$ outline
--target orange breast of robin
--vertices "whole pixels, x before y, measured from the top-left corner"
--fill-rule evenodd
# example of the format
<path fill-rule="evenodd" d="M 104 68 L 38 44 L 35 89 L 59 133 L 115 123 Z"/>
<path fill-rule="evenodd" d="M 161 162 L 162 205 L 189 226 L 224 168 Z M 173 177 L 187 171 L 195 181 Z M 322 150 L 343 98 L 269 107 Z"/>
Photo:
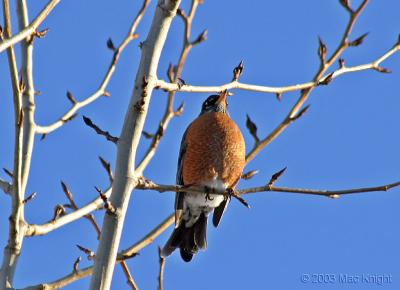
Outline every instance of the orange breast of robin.
<path fill-rule="evenodd" d="M 198 117 L 189 127 L 186 137 L 186 150 L 183 160 L 183 180 L 185 185 L 201 185 L 212 180 L 217 179 L 222 180 L 228 187 L 233 188 L 239 180 L 245 164 L 245 143 L 241 131 L 234 121 L 226 114 L 221 113 L 207 113 Z"/>

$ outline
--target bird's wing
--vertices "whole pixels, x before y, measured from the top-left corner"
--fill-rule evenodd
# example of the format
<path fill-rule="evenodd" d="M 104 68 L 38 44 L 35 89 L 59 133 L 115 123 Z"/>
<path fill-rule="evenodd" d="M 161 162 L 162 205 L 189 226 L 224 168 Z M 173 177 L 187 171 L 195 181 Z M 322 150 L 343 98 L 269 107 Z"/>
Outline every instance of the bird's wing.
<path fill-rule="evenodd" d="M 229 203 L 230 200 L 227 196 L 221 203 L 219 206 L 214 209 L 213 216 L 213 223 L 214 227 L 217 227 L 219 224 L 227 206 Z"/>
<path fill-rule="evenodd" d="M 213 214 L 213 223 L 214 227 L 218 227 L 218 226 L 227 207 L 230 201 L 230 197 L 225 197 L 225 198 L 218 207 L 215 208 Z M 232 189 L 234 189 L 238 182 L 239 182 L 241 174 L 240 175 L 237 179 L 232 186 Z"/>
<path fill-rule="evenodd" d="M 184 157 L 186 150 L 187 145 L 186 138 L 186 137 L 188 130 L 187 128 L 182 138 L 178 160 L 176 179 L 176 184 L 179 185 L 184 185 L 183 176 L 183 163 Z M 184 198 L 185 192 L 178 192 L 177 194 L 176 192 L 175 203 L 175 227 L 178 227 L 180 225 L 183 215 L 183 208 Z"/>

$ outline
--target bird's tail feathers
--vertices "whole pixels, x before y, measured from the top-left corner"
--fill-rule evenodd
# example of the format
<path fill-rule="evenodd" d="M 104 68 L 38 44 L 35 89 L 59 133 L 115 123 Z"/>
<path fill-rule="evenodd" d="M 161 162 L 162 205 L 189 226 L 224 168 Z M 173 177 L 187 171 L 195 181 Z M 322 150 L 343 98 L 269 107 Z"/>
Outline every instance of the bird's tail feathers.
<path fill-rule="evenodd" d="M 161 256 L 164 257 L 169 256 L 176 248 L 180 248 L 180 253 L 183 260 L 187 262 L 191 261 L 193 255 L 197 253 L 199 249 L 207 249 L 207 216 L 203 213 L 201 213 L 197 221 L 190 227 L 186 227 L 183 220 L 178 227 L 176 227 L 168 240 L 166 244 L 161 251 Z"/>

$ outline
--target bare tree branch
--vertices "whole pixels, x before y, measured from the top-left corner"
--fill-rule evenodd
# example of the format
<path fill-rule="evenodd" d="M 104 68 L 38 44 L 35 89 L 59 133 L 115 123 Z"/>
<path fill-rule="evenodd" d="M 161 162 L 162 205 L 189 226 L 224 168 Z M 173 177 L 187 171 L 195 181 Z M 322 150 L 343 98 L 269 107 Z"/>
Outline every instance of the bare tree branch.
<path fill-rule="evenodd" d="M 249 188 L 236 191 L 239 194 L 243 194 L 270 191 L 279 192 L 300 193 L 318 195 L 324 195 L 328 196 L 338 194 L 338 195 L 345 194 L 359 193 L 377 191 L 385 191 L 390 189 L 399 185 L 399 182 L 389 184 L 371 187 L 351 189 L 334 190 L 334 191 L 327 190 L 307 189 L 297 188 L 279 187 L 268 184 L 264 186 Z M 83 207 L 71 213 L 65 215 L 57 219 L 56 221 L 41 225 L 27 225 L 26 230 L 26 236 L 40 235 L 44 235 L 64 225 L 74 221 L 89 214 L 93 211 L 102 208 L 103 204 L 102 198 L 98 198 Z M 187 192 L 204 193 L 204 187 L 190 187 L 190 188 L 174 185 L 160 185 L 148 180 L 146 180 L 138 185 L 136 189 L 147 190 L 149 189 L 164 192 L 168 191 L 175 192 L 183 191 Z M 125 252 L 132 254 L 137 252 L 130 250 L 125 250 Z M 105 193 L 108 197 L 110 193 L 110 188 Z"/>
<path fill-rule="evenodd" d="M 114 176 L 112 171 L 111 164 L 104 159 L 100 156 L 99 155 L 99 159 L 103 167 L 107 172 L 109 178 L 110 184 L 112 184 L 114 180 Z"/>
<path fill-rule="evenodd" d="M 161 249 L 159 246 L 158 250 L 159 258 L 159 272 L 158 281 L 159 285 L 158 286 L 158 290 L 163 290 L 164 288 L 164 276 L 165 264 L 166 260 L 164 256 L 163 258 L 161 255 Z"/>
<path fill-rule="evenodd" d="M 102 129 L 95 124 L 93 123 L 91 119 L 85 116 L 83 116 L 83 119 L 86 125 L 93 129 L 98 134 L 104 136 L 107 140 L 112 142 L 115 144 L 117 144 L 118 140 L 118 138 L 114 136 L 113 136 L 107 131 L 102 130 Z"/>
<path fill-rule="evenodd" d="M 94 251 L 91 250 L 87 248 L 77 244 L 77 248 L 81 251 L 86 255 L 87 255 L 87 259 L 89 260 L 93 260 L 95 256 L 95 255 Z"/>
<path fill-rule="evenodd" d="M 78 110 L 88 105 L 100 97 L 105 95 L 109 95 L 106 89 L 114 73 L 121 54 L 129 43 L 133 40 L 139 37 L 135 32 L 147 9 L 150 3 L 150 0 L 144 0 L 143 5 L 133 22 L 129 31 L 127 35 L 118 48 L 115 49 L 113 57 L 108 69 L 98 89 L 91 95 L 85 99 L 81 101 L 77 101 L 73 103 L 73 105 L 59 120 L 52 124 L 45 126 L 36 125 L 36 134 L 47 134 L 61 127 L 65 122 L 65 121 L 78 112 Z"/>
<path fill-rule="evenodd" d="M 127 277 L 127 281 L 129 285 L 130 285 L 132 289 L 138 289 L 138 288 L 129 270 L 127 263 L 125 261 L 121 261 L 121 266 L 124 272 Z M 61 181 L 61 185 L 63 190 L 70 202 L 71 206 L 74 210 L 78 210 L 78 207 L 75 201 L 71 192 L 68 188 L 65 183 Z M 95 230 L 97 235 L 97 239 L 101 238 L 100 237 L 101 231 L 92 213 L 87 215 L 83 216 L 90 221 L 93 226 Z M 112 184 L 112 174 L 110 165 L 105 160 L 100 157 L 101 162 L 103 166 L 107 169 L 110 179 Z M 94 258 L 94 252 L 88 250 L 78 245 L 77 245 L 79 249 L 84 251 L 88 256 L 90 260 Z M 78 272 L 78 265 L 80 261 L 80 256 L 74 264 L 74 272 Z M 104 201 L 102 196 L 101 199 Z M 104 193 L 103 194 L 104 197 Z"/>
<path fill-rule="evenodd" d="M 241 179 L 248 180 L 255 176 L 255 175 L 259 173 L 259 170 L 253 170 L 249 171 L 245 173 L 242 174 Z"/>
<path fill-rule="evenodd" d="M 38 192 L 34 192 L 28 196 L 23 200 L 23 204 L 26 204 L 31 201 L 36 197 L 37 193 Z"/>
<path fill-rule="evenodd" d="M 331 74 L 323 74 L 318 80 L 299 84 L 281 87 L 277 87 L 257 85 L 243 83 L 236 81 L 217 86 L 196 86 L 187 84 L 181 87 L 174 83 L 170 83 L 160 79 L 157 82 L 157 88 L 168 91 L 174 91 L 196 93 L 220 92 L 226 90 L 236 89 L 260 92 L 268 93 L 281 94 L 289 92 L 305 90 L 318 86 L 322 82 Z M 372 62 L 355 66 L 339 68 L 340 69 L 335 70 L 331 76 L 333 79 L 344 74 L 356 72 L 373 69 L 376 70 L 383 61 L 387 59 L 400 50 L 400 45 L 397 44 L 381 56 Z"/>
<path fill-rule="evenodd" d="M 246 162 L 247 164 L 264 148 L 280 135 L 290 125 L 304 113 L 306 109 L 302 109 L 303 105 L 308 99 L 315 86 L 311 86 L 302 90 L 299 98 L 295 104 L 281 123 L 266 137 L 255 145 L 246 157 Z M 313 80 L 313 83 L 319 84 L 329 77 L 333 79 L 334 73 L 329 74 L 324 77 L 327 71 L 337 60 L 345 50 L 349 47 L 349 43 L 348 39 L 359 16 L 367 4 L 369 0 L 364 0 L 356 10 L 350 14 L 350 18 L 340 43 L 332 55 L 323 62 L 320 63 L 320 66 Z M 399 50 L 400 48 L 400 43 L 396 43 L 396 45 L 383 56 L 368 65 L 371 67 L 376 66 L 382 61 Z M 342 67 L 339 71 L 346 68 Z M 360 70 L 358 66 L 358 70 Z"/>
<path fill-rule="evenodd" d="M 74 211 L 59 218 L 55 221 L 53 221 L 43 224 L 27 224 L 25 228 L 25 236 L 29 237 L 34 236 L 40 235 L 44 235 L 65 225 L 72 222 L 77 220 L 89 214 L 94 211 L 103 208 L 103 200 L 99 197 L 90 202 L 84 206 Z M 109 197 L 111 193 L 111 188 L 110 188 L 103 193 Z"/>
<path fill-rule="evenodd" d="M 162 50 L 173 18 L 180 3 L 180 0 L 166 0 L 158 4 L 148 36 L 142 47 L 142 52 L 140 65 L 137 73 L 133 92 L 129 106 L 125 117 L 124 124 L 118 143 L 116 167 L 115 174 L 110 201 L 116 210 L 115 214 L 105 214 L 103 224 L 102 233 L 96 255 L 94 266 L 95 269 L 91 281 L 90 290 L 108 290 L 110 287 L 116 258 L 127 208 L 131 193 L 138 181 L 135 177 L 135 163 L 137 148 L 143 129 L 150 100 L 157 76 L 157 69 Z"/>
<path fill-rule="evenodd" d="M 299 193 L 304 194 L 319 195 L 331 197 L 336 195 L 337 196 L 349 194 L 382 191 L 387 191 L 395 187 L 400 186 L 400 182 L 396 182 L 394 183 L 372 187 L 356 188 L 352 189 L 334 190 L 323 190 L 313 189 L 291 188 L 286 187 L 268 186 L 270 185 L 265 186 L 250 188 L 237 191 L 240 194 L 246 194 L 260 192 L 271 191 L 278 192 Z"/>
<path fill-rule="evenodd" d="M 250 133 L 254 139 L 256 144 L 259 142 L 260 142 L 260 140 L 257 134 L 257 127 L 255 123 L 251 120 L 248 114 L 247 115 L 246 122 L 246 126 L 248 129 Z"/>
<path fill-rule="evenodd" d="M 316 195 L 322 195 L 326 196 L 348 194 L 361 193 L 379 191 L 387 191 L 395 187 L 400 186 L 400 182 L 371 187 L 356 188 L 352 189 L 332 190 L 304 189 L 300 188 L 278 187 L 273 185 L 276 180 L 284 171 L 283 169 L 272 176 L 271 181 L 267 184 L 263 186 L 248 188 L 247 189 L 235 190 L 236 194 L 240 195 L 259 192 L 265 192 L 270 191 L 279 192 L 298 193 Z M 169 185 L 165 185 L 157 184 L 152 181 L 146 179 L 145 181 L 140 183 L 136 188 L 143 190 L 147 190 L 151 189 L 160 192 L 183 192 L 200 193 L 204 193 L 204 186 L 193 186 Z M 213 191 L 213 194 L 219 194 L 226 195 L 230 192 L 217 191 Z"/>
<path fill-rule="evenodd" d="M 62 181 L 61 180 L 61 185 L 63 190 L 71 205 L 74 211 L 80 210 L 79 209 L 79 208 L 74 200 L 72 192 L 68 189 L 67 185 Z M 94 214 L 88 214 L 83 216 L 87 219 L 88 219 L 95 229 L 97 236 L 98 240 L 100 236 L 100 228 L 95 219 L 93 215 Z"/>
<path fill-rule="evenodd" d="M 15 65 L 15 55 L 12 57 L 12 51 L 9 52 L 10 67 L 12 78 L 14 97 L 15 125 L 16 131 L 15 137 L 16 139 L 14 153 L 14 163 L 12 205 L 11 214 L 9 220 L 9 238 L 6 246 L 4 250 L 3 261 L 0 273 L 0 288 L 12 287 L 14 275 L 21 251 L 24 238 L 25 226 L 24 208 L 25 192 L 30 169 L 34 138 L 34 123 L 35 101 L 35 94 L 33 78 L 33 42 L 27 39 L 22 42 L 22 72 L 21 79 L 18 86 L 18 95 L 15 88 L 16 84 L 15 78 L 17 75 Z M 29 26 L 28 10 L 27 5 L 25 0 L 17 1 L 18 7 L 18 20 L 21 31 L 25 29 Z M 10 16 L 9 11 L 5 11 L 6 26 L 10 26 Z M 8 3 L 4 3 L 5 9 L 9 9 Z M 9 27 L 7 34 L 11 32 L 11 27 Z M 3 44 L 13 38 L 11 38 L 1 43 Z M 22 93 L 22 102 L 21 100 L 20 93 Z M 14 44 L 11 40 L 11 46 Z"/>
<path fill-rule="evenodd" d="M 120 263 L 120 262 L 133 257 L 142 249 L 150 244 L 160 235 L 173 224 L 175 219 L 174 214 L 172 214 L 157 226 L 148 234 L 142 239 L 127 249 L 120 252 L 117 257 L 116 263 Z M 18 290 L 40 290 L 44 289 L 48 290 L 57 289 L 61 288 L 69 284 L 93 274 L 94 267 L 92 266 L 85 268 L 69 274 L 63 277 L 52 282 L 35 285 L 20 289 Z"/>
<path fill-rule="evenodd" d="M 101 196 L 79 209 L 72 194 L 66 185 L 62 183 L 63 189 L 74 211 L 66 215 L 63 205 L 58 205 L 55 216 L 52 221 L 42 225 L 26 224 L 24 216 L 24 204 L 33 198 L 34 194 L 24 199 L 29 172 L 35 134 L 47 134 L 55 130 L 74 117 L 79 109 L 89 104 L 101 96 L 110 96 L 106 89 L 116 68 L 120 55 L 129 42 L 138 37 L 135 31 L 151 0 L 144 0 L 142 8 L 135 19 L 127 36 L 118 48 L 110 38 L 106 44 L 114 53 L 112 61 L 98 90 L 82 101 L 78 101 L 70 92 L 66 96 L 73 106 L 59 120 L 48 126 L 37 126 L 34 119 L 35 106 L 32 61 L 34 37 L 43 37 L 48 30 L 37 31 L 39 25 L 59 2 L 54 0 L 49 2 L 46 7 L 33 22 L 29 24 L 26 0 L 19 0 L 20 33 L 12 37 L 9 7 L 8 0 L 3 0 L 6 32 L 6 39 L 0 43 L 0 51 L 8 49 L 9 67 L 13 86 L 16 130 L 15 139 L 15 157 L 12 178 L 12 184 L 0 179 L 0 189 L 12 195 L 12 211 L 10 221 L 9 241 L 4 253 L 4 258 L 0 276 L 0 288 L 12 289 L 14 272 L 25 236 L 43 235 L 64 225 L 83 217 L 88 218 L 94 226 L 99 238 L 100 230 L 91 212 L 104 206 L 108 209 L 104 218 L 102 235 L 97 252 L 94 266 L 79 270 L 79 258 L 74 262 L 73 272 L 51 283 L 28 287 L 23 289 L 57 289 L 93 273 L 90 289 L 109 290 L 115 263 L 120 263 L 132 289 L 138 289 L 125 260 L 135 256 L 173 223 L 174 219 L 173 214 L 140 241 L 131 247 L 118 253 L 118 248 L 129 198 L 133 189 L 148 190 L 204 193 L 204 187 L 197 186 L 161 185 L 140 177 L 155 154 L 161 139 L 173 117 L 183 113 L 183 104 L 174 112 L 174 100 L 176 92 L 219 92 L 233 88 L 263 92 L 275 93 L 278 97 L 286 92 L 300 90 L 300 97 L 285 118 L 268 136 L 261 140 L 257 134 L 257 126 L 248 118 L 248 127 L 256 143 L 245 159 L 249 163 L 261 150 L 276 138 L 292 123 L 304 115 L 310 105 L 304 105 L 314 88 L 321 85 L 328 85 L 334 79 L 343 74 L 372 69 L 384 73 L 390 72 L 388 68 L 381 67 L 381 63 L 400 50 L 400 40 L 382 56 L 372 62 L 356 66 L 346 67 L 344 60 L 339 58 L 345 50 L 362 44 L 367 34 L 362 35 L 350 41 L 349 37 L 358 17 L 369 1 L 364 0 L 356 10 L 352 8 L 349 1 L 340 0 L 342 5 L 351 16 L 340 43 L 330 57 L 326 46 L 320 38 L 318 53 L 320 60 L 320 67 L 311 82 L 285 87 L 269 87 L 240 83 L 239 79 L 243 69 L 243 61 L 234 69 L 232 82 L 219 86 L 189 86 L 182 78 L 183 67 L 192 47 L 204 41 L 207 37 L 207 30 L 202 31 L 194 40 L 190 39 L 193 19 L 198 6 L 203 0 L 193 0 L 189 14 L 178 8 L 181 0 L 163 0 L 159 2 L 147 40 L 142 45 L 142 58 L 136 77 L 134 89 L 129 107 L 127 111 L 121 136 L 117 138 L 102 130 L 86 118 L 85 122 L 99 133 L 118 145 L 115 179 L 112 173 L 110 164 L 101 159 L 102 164 L 108 173 L 112 188 L 104 192 L 98 190 Z M 283 173 L 284 169 L 272 176 L 268 184 L 240 190 L 212 193 L 228 195 L 249 206 L 240 195 L 258 192 L 272 191 L 318 195 L 337 198 L 344 194 L 351 194 L 378 191 L 384 191 L 400 186 L 399 182 L 379 186 L 339 190 L 325 190 L 279 187 L 274 185 Z M 177 66 L 170 66 L 168 72 L 169 82 L 158 79 L 157 72 L 160 55 L 172 20 L 176 12 L 185 23 L 184 44 Z M 135 168 L 136 153 L 139 140 L 142 133 L 153 88 L 162 89 L 168 91 L 168 102 L 157 132 L 147 136 L 153 140 L 139 165 Z M 20 79 L 13 45 L 22 41 L 22 74 Z M 165 261 L 160 256 L 159 289 L 163 289 L 163 277 Z M 242 175 L 242 179 L 249 179 L 258 172 L 254 170 Z M 82 250 L 91 258 L 95 256 L 94 251 L 78 246 Z M 332 71 L 331 67 L 339 59 L 339 68 Z"/>
<path fill-rule="evenodd" d="M 330 197 L 337 195 L 351 194 L 378 191 L 387 191 L 395 187 L 400 186 L 400 182 L 396 182 L 394 183 L 373 187 L 357 188 L 353 189 L 333 190 L 334 191 L 324 190 L 306 189 L 296 188 L 280 187 L 267 185 L 263 186 L 250 188 L 236 191 L 239 194 L 247 194 L 259 192 L 270 192 L 268 191 L 278 192 L 299 193 L 303 194 L 320 195 Z M 141 240 L 134 245 L 120 252 L 118 255 L 117 263 L 135 256 L 139 251 L 153 242 L 155 238 L 161 234 L 170 226 L 174 223 L 174 214 L 172 214 Z M 65 286 L 73 282 L 93 274 L 93 267 L 88 267 L 75 273 L 70 274 L 53 282 L 24 288 L 22 290 L 47 289 L 57 289 Z M 148 180 L 147 183 L 142 183 L 137 189 L 147 190 L 149 189 L 161 192 L 165 192 L 169 191 L 174 192 L 182 191 L 189 192 L 204 193 L 204 187 L 191 187 L 189 188 L 176 185 L 162 185 L 156 184 Z M 215 194 L 219 194 L 217 191 Z"/>
<path fill-rule="evenodd" d="M 121 266 L 124 272 L 126 277 L 127 277 L 127 282 L 133 290 L 139 290 L 139 288 L 136 283 L 128 267 L 126 262 L 125 261 L 121 261 Z"/>
<path fill-rule="evenodd" d="M 19 117 L 20 112 L 21 108 L 21 93 L 19 89 L 19 76 L 14 46 L 10 46 L 7 50 L 8 60 L 11 80 L 13 91 L 14 106 L 15 124 L 16 124 Z M 12 29 L 9 0 L 3 0 L 3 13 L 5 25 L 4 26 L 5 30 L 4 33 L 6 38 L 12 37 Z M 1 40 L 4 41 L 3 37 Z"/>
<path fill-rule="evenodd" d="M 61 0 L 51 0 L 39 14 L 34 20 L 31 24 L 27 24 L 21 31 L 12 37 L 5 40 L 0 43 L 0 52 L 1 52 L 8 48 L 29 37 L 34 35 L 36 31 L 39 26 L 46 18 L 55 7 Z"/>
<path fill-rule="evenodd" d="M 170 81 L 178 84 L 183 72 L 184 66 L 191 49 L 205 40 L 204 32 L 193 42 L 190 41 L 192 29 L 192 25 L 198 6 L 201 2 L 198 0 L 192 0 L 192 3 L 190 11 L 188 16 L 182 9 L 178 9 L 178 15 L 183 19 L 185 27 L 184 28 L 184 38 L 183 45 L 177 66 L 170 65 L 168 73 Z M 168 94 L 168 99 L 165 111 L 156 134 L 152 137 L 152 141 L 143 158 L 136 169 L 137 174 L 141 175 L 154 156 L 162 138 L 171 120 L 176 116 L 180 116 L 183 111 L 184 103 L 174 112 L 174 103 L 176 91 L 170 91 Z"/>
<path fill-rule="evenodd" d="M 73 272 L 76 273 L 77 273 L 79 268 L 79 264 L 82 259 L 80 255 L 75 261 L 73 265 Z"/>

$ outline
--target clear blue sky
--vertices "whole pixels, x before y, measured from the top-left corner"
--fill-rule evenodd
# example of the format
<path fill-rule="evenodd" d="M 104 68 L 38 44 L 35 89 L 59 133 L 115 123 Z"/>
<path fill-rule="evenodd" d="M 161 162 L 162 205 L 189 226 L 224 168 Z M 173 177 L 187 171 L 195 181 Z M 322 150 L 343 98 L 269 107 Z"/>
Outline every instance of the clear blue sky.
<path fill-rule="evenodd" d="M 176 253 L 166 261 L 165 289 L 297 289 L 400 289 L 399 248 L 400 241 L 399 220 L 400 188 L 384 193 L 367 193 L 338 199 L 282 193 L 259 193 L 246 197 L 252 208 L 248 210 L 234 200 L 217 231 L 209 225 L 209 249 L 197 255 L 191 263 L 184 263 Z M 396 55 L 382 65 L 393 70 L 390 75 L 369 71 L 343 76 L 314 91 L 309 101 L 310 111 L 263 151 L 246 169 L 260 169 L 260 174 L 250 181 L 240 181 L 239 188 L 265 184 L 273 173 L 287 165 L 288 171 L 279 181 L 277 185 L 308 188 L 335 189 L 371 186 L 394 182 L 400 179 L 399 97 L 400 57 Z M 193 28 L 194 38 L 206 27 L 209 31 L 209 40 L 192 50 L 182 78 L 188 83 L 202 85 L 221 84 L 230 80 L 232 70 L 243 58 L 245 65 L 242 82 L 275 86 L 287 85 L 309 81 L 318 67 L 318 36 L 322 37 L 331 52 L 341 38 L 347 19 L 347 14 L 337 1 L 206 1 L 199 9 Z M 55 121 L 70 105 L 64 93 L 70 89 L 79 100 L 95 91 L 103 76 L 113 54 L 106 48 L 106 40 L 111 36 L 117 45 L 125 35 L 142 1 L 62 1 L 42 26 L 51 28 L 46 38 L 35 42 L 35 85 L 42 93 L 37 99 L 37 122 L 42 125 Z M 38 197 L 26 207 L 26 219 L 32 223 L 44 223 L 52 218 L 54 205 L 67 202 L 59 184 L 61 178 L 67 182 L 80 206 L 97 196 L 93 186 L 108 187 L 108 179 L 97 158 L 98 154 L 115 164 L 115 146 L 99 137 L 83 124 L 80 115 L 88 115 L 99 125 L 115 135 L 119 134 L 131 92 L 140 54 L 137 40 L 125 51 L 109 88 L 112 98 L 102 98 L 79 112 L 79 117 L 50 135 L 43 141 L 36 139 L 28 192 L 38 191 Z M 53 280 L 72 271 L 73 262 L 80 254 L 75 243 L 96 250 L 97 244 L 95 232 L 86 220 L 80 220 L 45 236 L 26 239 L 16 275 L 16 287 Z M 353 38 L 370 31 L 364 45 L 345 52 L 346 65 L 355 65 L 369 62 L 382 54 L 394 44 L 400 31 L 399 2 L 395 0 L 371 1 L 354 30 Z M 281 103 L 273 95 L 234 90 L 230 103 L 230 114 L 243 130 L 248 148 L 254 144 L 244 126 L 247 112 L 258 125 L 260 137 L 267 134 L 284 118 L 299 93 L 285 94 Z M 187 125 L 198 115 L 201 103 L 209 94 L 182 94 L 177 96 L 177 105 L 184 100 L 186 104 L 184 115 L 173 120 L 155 158 L 144 174 L 157 182 L 171 184 L 175 181 L 176 164 L 181 137 Z M 138 192 L 133 193 L 123 234 L 121 248 L 131 245 L 172 212 L 174 193 Z M 2 134 L 0 150 L 0 166 L 12 169 L 13 137 L 13 116 L 11 90 L 5 53 L 0 55 L 0 130 Z M 169 230 L 128 263 L 140 289 L 156 289 L 158 270 L 157 247 L 163 245 L 170 234 Z M 391 275 L 392 281 L 381 286 L 371 283 L 301 283 L 302 274 L 334 274 L 337 280 L 340 274 L 355 275 Z M 177 18 L 173 24 L 159 65 L 159 77 L 164 79 L 169 62 L 176 63 L 182 40 L 182 22 Z M 166 102 L 165 93 L 157 92 L 152 96 L 151 109 L 145 127 L 146 131 L 155 132 Z M 10 199 L 0 193 L 0 247 L 6 245 Z M 141 35 L 140 42 L 146 36 L 156 4 L 154 0 L 137 32 Z M 128 289 L 120 267 L 116 267 L 112 289 Z M 29 1 L 32 16 L 36 14 L 47 1 Z M 84 279 L 64 289 L 84 289 L 88 287 L 89 279 Z M 139 157 L 148 146 L 147 140 L 142 140 Z M 103 212 L 95 214 L 98 222 L 102 221 Z M 81 267 L 93 263 L 84 259 Z M 183 1 L 187 8 L 190 1 Z"/>

